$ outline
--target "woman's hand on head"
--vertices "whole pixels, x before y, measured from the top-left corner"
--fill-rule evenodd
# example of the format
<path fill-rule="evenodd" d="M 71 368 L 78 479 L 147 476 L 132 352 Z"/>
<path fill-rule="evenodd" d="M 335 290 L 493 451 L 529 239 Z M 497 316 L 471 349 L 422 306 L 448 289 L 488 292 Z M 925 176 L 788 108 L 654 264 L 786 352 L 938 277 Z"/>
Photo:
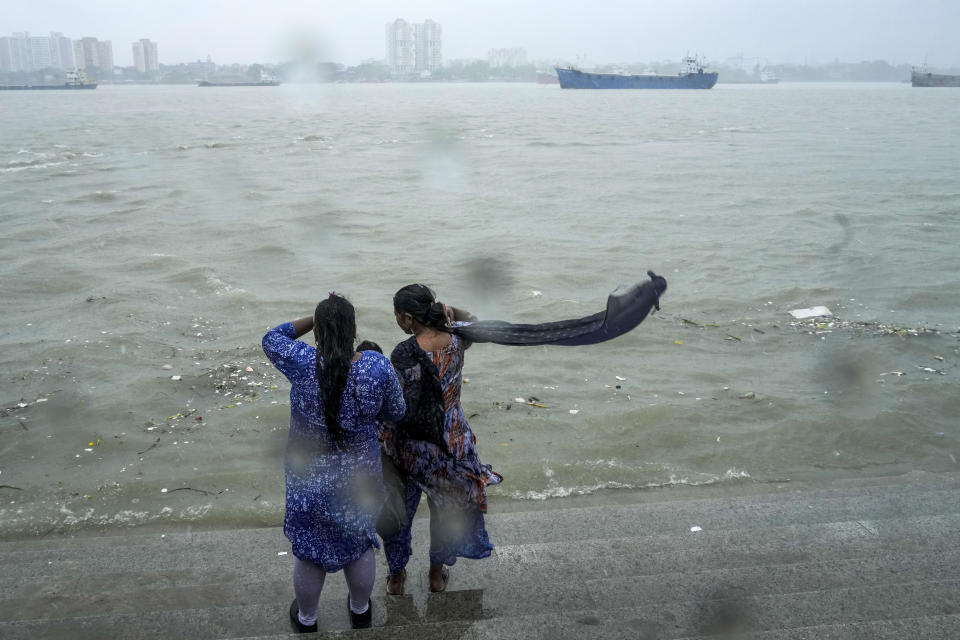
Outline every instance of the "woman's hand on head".
<path fill-rule="evenodd" d="M 445 304 L 441 303 L 443 308 L 443 312 L 445 319 L 445 325 L 450 326 L 455 320 L 455 309 Z"/>

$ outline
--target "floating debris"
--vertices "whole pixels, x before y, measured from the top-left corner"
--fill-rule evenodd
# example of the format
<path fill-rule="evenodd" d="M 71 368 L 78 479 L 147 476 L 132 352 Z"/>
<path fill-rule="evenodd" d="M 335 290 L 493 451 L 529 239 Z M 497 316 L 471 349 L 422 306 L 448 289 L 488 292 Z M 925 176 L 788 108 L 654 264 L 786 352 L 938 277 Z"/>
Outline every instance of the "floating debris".
<path fill-rule="evenodd" d="M 864 331 L 874 335 L 895 335 L 903 337 L 926 335 L 924 334 L 940 335 L 939 331 L 935 329 L 929 329 L 924 327 L 914 328 L 903 327 L 876 322 L 862 321 L 849 321 L 834 317 L 828 322 L 819 322 L 814 319 L 807 319 L 790 323 L 791 326 L 806 330 L 809 334 L 817 335 L 824 333 L 828 333 L 832 330 L 845 330 Z"/>
<path fill-rule="evenodd" d="M 927 373 L 935 373 L 941 375 L 947 375 L 944 371 L 936 369 L 929 367 L 918 365 L 915 367 Z"/>
<path fill-rule="evenodd" d="M 833 316 L 833 313 L 825 306 L 815 306 L 810 308 L 796 309 L 789 311 L 790 315 L 796 319 L 804 319 L 816 317 L 826 317 Z"/>

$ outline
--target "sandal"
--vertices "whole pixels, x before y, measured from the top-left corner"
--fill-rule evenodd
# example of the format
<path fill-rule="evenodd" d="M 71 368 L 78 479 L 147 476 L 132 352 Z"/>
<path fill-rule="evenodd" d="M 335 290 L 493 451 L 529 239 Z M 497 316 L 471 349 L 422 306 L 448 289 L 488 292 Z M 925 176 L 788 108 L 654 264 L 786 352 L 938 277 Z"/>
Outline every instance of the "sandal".
<path fill-rule="evenodd" d="M 406 575 L 405 569 L 400 572 L 395 574 L 393 573 L 388 574 L 386 582 L 386 593 L 389 595 L 395 595 L 400 596 L 404 595 L 404 586 Z"/>

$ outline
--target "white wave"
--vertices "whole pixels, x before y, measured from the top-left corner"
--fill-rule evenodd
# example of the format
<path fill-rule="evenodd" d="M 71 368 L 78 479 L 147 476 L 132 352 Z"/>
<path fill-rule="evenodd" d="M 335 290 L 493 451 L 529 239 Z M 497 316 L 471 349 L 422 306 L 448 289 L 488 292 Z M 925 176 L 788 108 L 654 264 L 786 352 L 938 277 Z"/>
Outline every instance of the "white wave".
<path fill-rule="evenodd" d="M 701 479 L 693 480 L 687 477 L 681 477 L 671 474 L 668 480 L 663 482 L 633 483 L 610 480 L 602 481 L 592 484 L 566 487 L 561 485 L 552 479 L 552 471 L 545 467 L 549 479 L 548 486 L 544 490 L 515 491 L 507 495 L 511 498 L 518 500 L 537 500 L 541 501 L 553 498 L 560 498 L 578 495 L 587 495 L 606 489 L 651 489 L 672 486 L 706 486 L 726 481 L 750 479 L 751 475 L 746 471 L 733 468 L 727 470 L 724 474 L 717 476 L 707 476 Z M 607 465 L 623 465 L 614 460 L 601 461 L 595 461 Z"/>
<path fill-rule="evenodd" d="M 9 167 L 0 169 L 0 173 L 13 173 L 26 170 L 35 169 L 41 169 L 66 164 L 62 161 L 60 162 L 52 162 Z"/>

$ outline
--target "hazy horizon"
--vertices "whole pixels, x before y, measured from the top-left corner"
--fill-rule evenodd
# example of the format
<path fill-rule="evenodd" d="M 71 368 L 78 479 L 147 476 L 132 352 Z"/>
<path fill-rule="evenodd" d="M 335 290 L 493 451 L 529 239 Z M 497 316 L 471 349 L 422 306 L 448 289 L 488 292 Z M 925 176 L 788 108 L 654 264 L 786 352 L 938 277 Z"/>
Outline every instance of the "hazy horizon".
<path fill-rule="evenodd" d="M 403 4 L 372 1 L 311 3 L 304 0 L 276 0 L 235 9 L 221 1 L 192 3 L 175 0 L 151 7 L 113 0 L 92 0 L 81 5 L 54 0 L 40 6 L 23 4 L 6 9 L 0 36 L 28 30 L 33 36 L 59 32 L 74 40 L 89 36 L 111 41 L 117 66 L 132 66 L 131 43 L 146 37 L 158 43 L 161 64 L 175 64 L 210 57 L 218 63 L 269 63 L 296 60 L 334 61 L 349 65 L 385 57 L 384 26 L 398 17 L 414 23 L 430 18 L 443 26 L 443 61 L 465 58 L 486 58 L 489 49 L 523 47 L 529 60 L 578 59 L 590 64 L 678 59 L 686 52 L 697 52 L 718 63 L 742 53 L 770 64 L 848 62 L 872 60 L 947 67 L 960 65 L 960 40 L 952 36 L 960 22 L 960 4 L 942 0 L 881 0 L 874 2 L 851 0 L 838 7 L 824 0 L 802 2 L 765 2 L 761 0 L 688 0 L 668 6 L 662 3 L 609 1 L 590 4 L 559 1 L 546 9 L 530 0 L 498 0 L 455 7 L 436 0 L 409 0 Z"/>

